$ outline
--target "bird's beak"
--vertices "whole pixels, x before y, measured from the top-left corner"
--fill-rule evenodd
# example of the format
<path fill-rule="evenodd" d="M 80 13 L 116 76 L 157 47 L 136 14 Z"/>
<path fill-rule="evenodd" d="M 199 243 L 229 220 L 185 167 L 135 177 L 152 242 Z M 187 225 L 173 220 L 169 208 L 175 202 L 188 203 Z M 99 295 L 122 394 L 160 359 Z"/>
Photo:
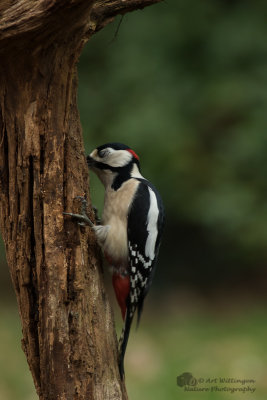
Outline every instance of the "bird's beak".
<path fill-rule="evenodd" d="M 87 158 L 87 163 L 89 168 L 93 168 L 95 165 L 95 161 L 92 157 L 88 155 Z"/>

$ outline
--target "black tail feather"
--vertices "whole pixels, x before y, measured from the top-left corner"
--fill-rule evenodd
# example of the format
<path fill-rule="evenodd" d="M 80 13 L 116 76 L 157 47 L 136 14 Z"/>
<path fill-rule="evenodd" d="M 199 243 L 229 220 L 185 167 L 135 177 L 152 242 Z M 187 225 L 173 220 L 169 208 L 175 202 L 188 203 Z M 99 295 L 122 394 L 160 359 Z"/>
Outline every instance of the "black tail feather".
<path fill-rule="evenodd" d="M 137 308 L 137 329 L 139 326 L 140 320 L 143 309 L 144 301 L 144 296 L 138 305 Z"/>
<path fill-rule="evenodd" d="M 119 359 L 119 370 L 121 378 L 122 379 L 124 379 L 124 358 L 128 341 L 132 322 L 134 314 L 134 312 L 130 312 L 127 308 L 124 326 L 121 334 L 120 341 L 119 346 L 120 344 Z"/>

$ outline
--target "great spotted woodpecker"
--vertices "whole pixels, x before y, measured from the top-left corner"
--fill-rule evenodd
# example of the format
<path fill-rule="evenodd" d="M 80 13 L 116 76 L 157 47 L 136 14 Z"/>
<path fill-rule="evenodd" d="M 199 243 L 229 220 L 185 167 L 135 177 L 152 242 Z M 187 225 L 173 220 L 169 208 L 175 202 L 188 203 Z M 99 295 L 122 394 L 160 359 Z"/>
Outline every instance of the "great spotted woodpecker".
<path fill-rule="evenodd" d="M 108 262 L 112 266 L 113 272 L 112 281 L 117 300 L 121 309 L 124 325 L 120 339 L 119 368 L 121 377 L 124 377 L 124 357 L 132 321 L 137 309 L 137 321 L 139 322 L 145 298 L 149 290 L 155 270 L 164 222 L 164 209 L 160 195 L 153 185 L 141 175 L 139 157 L 130 147 L 119 143 L 110 143 L 97 147 L 87 158 L 87 162 L 90 169 L 95 172 L 105 187 L 105 197 L 101 225 L 94 225 L 86 215 L 84 205 L 82 214 L 64 213 L 80 220 L 81 224 L 87 223 L 91 226 Z"/>

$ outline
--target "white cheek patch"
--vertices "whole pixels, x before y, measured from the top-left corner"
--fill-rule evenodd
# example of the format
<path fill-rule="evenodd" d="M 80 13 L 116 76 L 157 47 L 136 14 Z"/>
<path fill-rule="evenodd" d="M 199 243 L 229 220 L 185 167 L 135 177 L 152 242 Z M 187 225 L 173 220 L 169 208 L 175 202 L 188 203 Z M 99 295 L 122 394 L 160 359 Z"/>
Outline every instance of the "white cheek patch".
<path fill-rule="evenodd" d="M 105 149 L 106 153 L 107 154 L 103 157 L 99 157 L 98 154 L 97 149 L 93 150 L 91 154 L 89 155 L 96 161 L 101 162 L 107 164 L 112 167 L 122 167 L 126 165 L 130 162 L 132 158 L 132 154 L 126 150 L 115 150 L 110 147 L 109 147 Z"/>
<path fill-rule="evenodd" d="M 132 158 L 132 154 L 126 150 L 119 150 L 115 151 L 111 154 L 108 155 L 106 163 L 107 162 L 110 166 L 115 167 L 122 167 L 126 165 L 130 162 Z"/>

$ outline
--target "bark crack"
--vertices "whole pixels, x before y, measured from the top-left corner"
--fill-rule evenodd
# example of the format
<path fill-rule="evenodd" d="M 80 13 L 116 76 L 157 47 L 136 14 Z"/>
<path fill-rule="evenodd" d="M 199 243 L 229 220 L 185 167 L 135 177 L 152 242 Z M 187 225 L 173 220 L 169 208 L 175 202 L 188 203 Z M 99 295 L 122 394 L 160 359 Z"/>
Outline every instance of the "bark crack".
<path fill-rule="evenodd" d="M 8 206 L 7 215 L 11 214 L 10 213 L 10 209 L 9 192 L 8 188 L 9 178 L 9 151 L 8 138 L 6 126 L 4 128 L 3 138 L 4 156 L 4 168 L 2 172 L 4 183 L 2 187 L 7 197 Z"/>
<path fill-rule="evenodd" d="M 38 328 L 39 320 L 39 297 L 37 284 L 36 265 L 36 258 L 35 254 L 36 250 L 35 234 L 34 211 L 34 167 L 33 156 L 29 156 L 29 214 L 30 236 L 30 250 L 29 269 L 30 267 L 29 276 L 29 281 L 27 286 L 28 294 L 31 306 L 29 311 L 30 313 L 29 317 L 30 329 L 31 335 L 34 340 L 35 344 L 35 356 L 38 361 L 40 357 L 39 340 Z M 39 368 L 33 372 L 35 372 L 35 377 L 39 383 L 40 377 L 40 365 Z"/>

